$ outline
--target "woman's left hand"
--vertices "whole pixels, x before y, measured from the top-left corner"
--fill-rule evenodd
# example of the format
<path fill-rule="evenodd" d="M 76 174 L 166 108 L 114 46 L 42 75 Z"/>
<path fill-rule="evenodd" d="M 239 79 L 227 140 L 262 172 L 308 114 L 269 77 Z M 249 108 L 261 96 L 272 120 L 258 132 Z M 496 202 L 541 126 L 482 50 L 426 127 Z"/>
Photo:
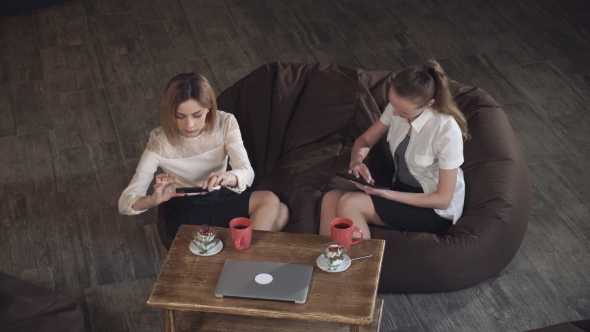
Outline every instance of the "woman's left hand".
<path fill-rule="evenodd" d="M 205 180 L 202 185 L 203 188 L 207 188 L 210 192 L 214 187 L 221 186 L 228 187 L 232 187 L 237 185 L 237 177 L 233 173 L 227 172 L 221 173 L 210 173 L 208 177 Z"/>
<path fill-rule="evenodd" d="M 385 197 L 386 193 L 390 190 L 384 189 L 380 189 L 365 185 L 362 184 L 357 182 L 349 181 L 352 183 L 367 194 L 386 198 Z"/>

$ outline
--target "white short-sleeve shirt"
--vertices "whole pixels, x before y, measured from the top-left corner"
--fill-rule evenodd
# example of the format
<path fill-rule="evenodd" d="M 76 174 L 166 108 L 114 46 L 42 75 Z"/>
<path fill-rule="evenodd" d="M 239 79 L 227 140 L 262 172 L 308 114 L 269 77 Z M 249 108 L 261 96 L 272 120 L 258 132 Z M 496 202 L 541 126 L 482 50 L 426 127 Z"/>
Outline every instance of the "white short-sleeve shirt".
<path fill-rule="evenodd" d="M 434 112 L 431 108 L 427 108 L 411 123 L 412 131 L 405 157 L 410 173 L 416 178 L 425 193 L 436 192 L 439 176 L 439 169 L 451 169 L 458 168 L 457 181 L 452 201 L 448 209 L 444 210 L 435 209 L 436 213 L 445 219 L 452 219 L 454 224 L 458 220 L 462 213 L 464 203 L 465 187 L 463 172 L 459 167 L 463 162 L 463 140 L 460 127 L 452 116 Z M 394 107 L 388 103 L 380 119 L 383 124 L 389 126 L 387 137 L 391 152 L 395 157 L 395 151 L 410 129 L 410 124 L 406 119 L 393 115 Z M 393 181 L 398 176 L 396 171 Z M 394 158 L 397 170 L 397 162 Z"/>

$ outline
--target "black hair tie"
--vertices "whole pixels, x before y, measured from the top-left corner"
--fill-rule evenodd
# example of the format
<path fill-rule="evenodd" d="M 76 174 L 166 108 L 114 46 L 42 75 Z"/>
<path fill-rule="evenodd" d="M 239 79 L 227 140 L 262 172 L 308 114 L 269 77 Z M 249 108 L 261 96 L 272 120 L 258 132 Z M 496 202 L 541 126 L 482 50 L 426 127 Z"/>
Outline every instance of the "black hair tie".
<path fill-rule="evenodd" d="M 428 74 L 432 76 L 434 76 L 434 69 L 432 68 L 430 68 L 425 65 L 421 68 Z"/>

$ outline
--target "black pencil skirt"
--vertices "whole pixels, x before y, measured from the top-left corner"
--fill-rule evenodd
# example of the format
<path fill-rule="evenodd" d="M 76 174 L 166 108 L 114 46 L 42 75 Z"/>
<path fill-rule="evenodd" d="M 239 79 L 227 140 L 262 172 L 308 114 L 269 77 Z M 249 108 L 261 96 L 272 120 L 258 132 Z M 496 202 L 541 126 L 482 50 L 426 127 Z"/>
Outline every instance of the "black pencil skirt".
<path fill-rule="evenodd" d="M 175 236 L 181 224 L 188 224 L 199 225 L 206 224 L 210 226 L 221 227 L 228 227 L 231 220 L 238 217 L 244 217 L 249 218 L 249 203 L 251 192 L 244 193 L 227 196 L 220 196 L 220 191 L 216 190 L 203 195 L 195 195 L 171 198 L 166 204 L 165 215 L 167 235 Z"/>
<path fill-rule="evenodd" d="M 385 224 L 387 229 L 408 232 L 426 232 L 441 235 L 445 233 L 449 227 L 453 224 L 452 220 L 443 218 L 436 213 L 434 209 L 417 207 L 397 202 L 376 196 L 370 195 L 377 214 Z M 406 192 L 423 193 L 422 188 L 408 185 L 398 180 L 394 184 L 391 190 Z"/>

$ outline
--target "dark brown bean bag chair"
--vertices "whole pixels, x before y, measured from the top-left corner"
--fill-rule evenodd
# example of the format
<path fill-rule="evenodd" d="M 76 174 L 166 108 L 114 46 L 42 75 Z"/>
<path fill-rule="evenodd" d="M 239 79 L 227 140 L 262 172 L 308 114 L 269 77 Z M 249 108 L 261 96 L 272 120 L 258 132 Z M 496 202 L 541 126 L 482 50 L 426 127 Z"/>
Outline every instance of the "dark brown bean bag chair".
<path fill-rule="evenodd" d="M 84 331 L 84 321 L 82 312 L 76 301 L 48 290 L 38 287 L 6 274 L 0 272 L 0 331 L 7 332 L 22 332 L 26 331 L 45 332 L 80 332 Z"/>
<path fill-rule="evenodd" d="M 272 190 L 290 209 L 291 220 L 285 232 L 318 233 L 319 215 L 322 194 L 336 188 L 357 189 L 347 181 L 336 177 L 334 173 L 347 170 L 353 141 L 379 118 L 388 101 L 387 94 L 394 73 L 386 71 L 369 71 L 337 65 L 272 63 L 261 67 L 228 88 L 218 98 L 218 109 L 233 113 L 239 122 L 245 146 L 256 175 L 253 186 L 258 190 Z M 503 111 L 493 99 L 482 90 L 452 82 L 451 87 L 457 103 L 468 119 L 472 139 L 465 143 L 465 162 L 462 166 L 465 176 L 467 190 L 463 217 L 443 236 L 421 233 L 406 233 L 372 227 L 372 237 L 387 240 L 379 291 L 384 292 L 433 292 L 457 290 L 474 285 L 495 275 L 511 261 L 519 248 L 527 226 L 531 205 L 531 184 L 525 161 L 517 140 Z M 389 183 L 394 173 L 393 161 L 384 138 L 373 148 L 366 161 L 377 183 Z"/>
<path fill-rule="evenodd" d="M 590 320 L 581 320 L 583 321 L 567 322 L 554 325 L 527 331 L 530 332 L 590 332 Z"/>

